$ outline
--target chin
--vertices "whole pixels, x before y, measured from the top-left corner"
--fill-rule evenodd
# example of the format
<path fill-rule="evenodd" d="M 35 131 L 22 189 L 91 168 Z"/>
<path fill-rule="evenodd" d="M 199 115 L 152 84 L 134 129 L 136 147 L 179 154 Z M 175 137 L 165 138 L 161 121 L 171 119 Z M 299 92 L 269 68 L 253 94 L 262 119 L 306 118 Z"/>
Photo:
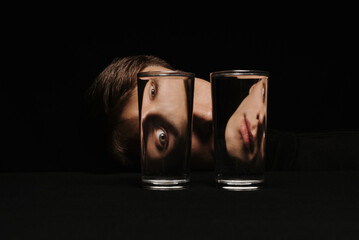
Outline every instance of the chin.
<path fill-rule="evenodd" d="M 248 164 L 254 161 L 255 157 L 256 157 L 257 151 L 255 148 L 253 152 L 251 152 L 244 146 L 244 142 L 239 134 L 227 134 L 226 137 L 226 147 L 228 155 L 236 161 L 238 161 L 245 164 Z"/>

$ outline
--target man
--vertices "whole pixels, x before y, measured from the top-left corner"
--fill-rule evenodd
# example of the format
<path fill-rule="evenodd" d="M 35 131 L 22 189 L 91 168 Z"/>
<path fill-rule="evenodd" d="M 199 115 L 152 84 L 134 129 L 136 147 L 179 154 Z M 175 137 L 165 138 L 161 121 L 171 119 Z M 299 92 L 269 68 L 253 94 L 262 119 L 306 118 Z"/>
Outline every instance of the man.
<path fill-rule="evenodd" d="M 106 146 L 112 160 L 120 162 L 123 167 L 129 167 L 138 166 L 140 157 L 139 126 L 137 83 L 137 73 L 148 71 L 163 71 L 174 70 L 176 69 L 165 61 L 155 56 L 141 55 L 119 58 L 114 59 L 97 77 L 88 90 L 88 95 L 93 103 L 98 106 L 98 111 L 103 113 L 105 117 L 107 126 Z M 193 125 L 191 155 L 191 167 L 194 169 L 212 169 L 214 164 L 212 124 L 212 114 L 210 92 L 210 83 L 204 79 L 195 78 L 193 114 Z"/>

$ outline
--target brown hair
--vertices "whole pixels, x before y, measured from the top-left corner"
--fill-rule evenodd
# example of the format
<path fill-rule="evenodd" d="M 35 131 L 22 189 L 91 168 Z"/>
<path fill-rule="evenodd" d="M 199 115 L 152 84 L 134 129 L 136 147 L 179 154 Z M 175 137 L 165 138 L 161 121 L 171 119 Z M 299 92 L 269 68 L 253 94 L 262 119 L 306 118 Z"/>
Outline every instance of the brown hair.
<path fill-rule="evenodd" d="M 132 146 L 139 146 L 139 137 L 133 140 L 133 131 L 137 137 L 139 131 L 138 127 L 139 121 L 133 122 L 123 120 L 118 117 L 137 85 L 137 73 L 141 72 L 144 68 L 151 66 L 159 66 L 174 70 L 174 68 L 165 61 L 157 57 L 149 55 L 137 55 L 120 58 L 115 58 L 96 78 L 88 90 L 88 95 L 102 111 L 105 115 L 107 119 L 107 146 L 112 159 L 120 162 L 122 166 L 132 166 L 136 164 L 135 158 L 139 158 L 140 149 Z"/>

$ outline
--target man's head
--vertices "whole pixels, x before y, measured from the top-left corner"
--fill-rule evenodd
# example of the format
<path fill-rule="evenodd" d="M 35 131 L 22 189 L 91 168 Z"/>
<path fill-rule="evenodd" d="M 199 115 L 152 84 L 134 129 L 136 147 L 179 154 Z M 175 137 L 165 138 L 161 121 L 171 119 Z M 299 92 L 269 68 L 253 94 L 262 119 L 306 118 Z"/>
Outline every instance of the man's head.
<path fill-rule="evenodd" d="M 98 104 L 101 110 L 106 117 L 107 127 L 107 147 L 112 159 L 121 163 L 122 166 L 134 166 L 139 164 L 140 152 L 138 99 L 137 86 L 137 73 L 147 71 L 160 71 L 177 70 L 165 61 L 155 56 L 141 55 L 116 59 L 101 72 L 90 87 L 88 93 L 92 100 Z M 193 111 L 193 126 L 191 156 L 191 165 L 195 168 L 209 168 L 213 167 L 213 137 L 211 125 L 212 121 L 211 95 L 209 81 L 197 78 L 195 80 Z"/>
<path fill-rule="evenodd" d="M 100 106 L 107 119 L 107 144 L 109 152 L 114 160 L 120 161 L 123 166 L 131 166 L 135 164 L 133 158 L 139 157 L 139 139 L 137 91 L 137 74 L 145 69 L 173 70 L 172 66 L 158 57 L 145 55 L 127 57 L 114 59 L 98 76 L 90 87 L 88 91 L 89 96 L 95 101 L 100 102 Z"/>

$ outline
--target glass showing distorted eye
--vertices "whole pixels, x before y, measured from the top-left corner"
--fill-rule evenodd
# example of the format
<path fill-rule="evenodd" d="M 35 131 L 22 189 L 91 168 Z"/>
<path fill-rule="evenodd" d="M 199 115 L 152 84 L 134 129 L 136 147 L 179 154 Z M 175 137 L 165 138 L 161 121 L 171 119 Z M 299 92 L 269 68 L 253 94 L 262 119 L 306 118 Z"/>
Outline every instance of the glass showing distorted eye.
<path fill-rule="evenodd" d="M 155 131 L 156 141 L 156 145 L 159 150 L 162 150 L 166 148 L 168 141 L 168 137 L 166 131 L 164 129 L 160 128 L 161 129 L 156 129 Z"/>

